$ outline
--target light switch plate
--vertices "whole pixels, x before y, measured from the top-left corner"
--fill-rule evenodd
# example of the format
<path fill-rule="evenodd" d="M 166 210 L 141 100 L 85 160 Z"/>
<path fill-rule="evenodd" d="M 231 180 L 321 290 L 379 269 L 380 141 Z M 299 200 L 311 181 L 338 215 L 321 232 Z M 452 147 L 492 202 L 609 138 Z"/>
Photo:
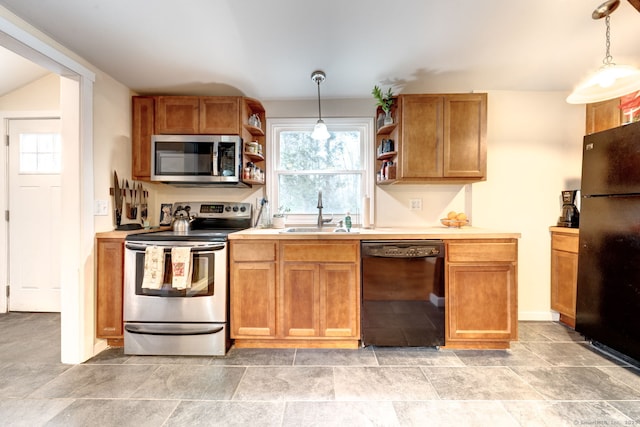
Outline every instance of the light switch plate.
<path fill-rule="evenodd" d="M 97 216 L 104 216 L 108 215 L 108 202 L 105 200 L 94 200 L 94 215 Z"/>
<path fill-rule="evenodd" d="M 422 199 L 418 198 L 414 199 L 410 199 L 409 204 L 410 211 L 411 210 L 422 210 Z"/>

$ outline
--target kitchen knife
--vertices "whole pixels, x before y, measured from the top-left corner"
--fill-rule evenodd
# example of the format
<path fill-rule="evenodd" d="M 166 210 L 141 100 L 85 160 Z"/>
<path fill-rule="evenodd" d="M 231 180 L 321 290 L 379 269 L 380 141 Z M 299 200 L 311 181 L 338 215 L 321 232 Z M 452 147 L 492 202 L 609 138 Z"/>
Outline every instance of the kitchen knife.
<path fill-rule="evenodd" d="M 114 170 L 114 178 L 113 176 L 114 181 L 113 186 L 114 184 L 114 201 L 115 207 L 114 211 L 115 223 L 117 229 L 121 223 L 122 203 L 122 195 L 117 174 Z"/>
<path fill-rule="evenodd" d="M 144 226 L 148 216 L 147 195 L 147 191 L 143 189 L 142 185 L 140 184 L 139 183 L 139 188 L 141 200 L 141 207 L 140 205 L 141 213 L 141 221 Z"/>
<path fill-rule="evenodd" d="M 125 212 L 128 219 L 133 219 L 131 216 L 131 203 L 132 193 L 129 186 L 128 180 L 125 180 Z"/>
<path fill-rule="evenodd" d="M 130 212 L 130 219 L 136 219 L 137 217 L 137 212 L 139 201 L 138 190 L 135 181 L 132 184 L 132 206 Z"/>

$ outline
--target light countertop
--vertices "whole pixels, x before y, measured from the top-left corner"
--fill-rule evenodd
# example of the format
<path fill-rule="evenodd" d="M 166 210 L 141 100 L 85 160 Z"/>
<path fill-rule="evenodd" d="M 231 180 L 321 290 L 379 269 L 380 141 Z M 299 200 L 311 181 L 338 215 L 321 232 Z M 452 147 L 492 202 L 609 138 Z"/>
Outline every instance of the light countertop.
<path fill-rule="evenodd" d="M 127 236 L 131 234 L 136 234 L 153 232 L 160 231 L 170 230 L 172 228 L 169 226 L 163 226 L 159 227 L 154 227 L 147 229 L 123 230 L 116 230 L 101 232 L 96 233 L 96 238 L 105 239 L 116 239 L 120 238 L 123 239 Z"/>
<path fill-rule="evenodd" d="M 366 229 L 353 229 L 354 232 L 335 232 L 281 233 L 286 229 L 277 229 L 271 228 L 267 229 L 253 228 L 229 234 L 229 240 L 264 239 L 278 239 L 289 240 L 294 239 L 369 240 L 382 239 L 380 240 L 403 239 L 503 239 L 520 238 L 521 234 L 517 232 L 511 232 L 467 226 L 460 228 L 447 228 L 443 226 L 433 226 L 435 227 L 413 228 L 390 227 Z"/>

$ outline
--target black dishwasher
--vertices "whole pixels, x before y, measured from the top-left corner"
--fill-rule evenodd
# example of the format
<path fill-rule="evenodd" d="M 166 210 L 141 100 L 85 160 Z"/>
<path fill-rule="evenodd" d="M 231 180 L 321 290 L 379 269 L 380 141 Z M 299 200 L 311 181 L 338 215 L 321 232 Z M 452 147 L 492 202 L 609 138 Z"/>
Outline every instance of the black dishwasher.
<path fill-rule="evenodd" d="M 403 347 L 436 347 L 444 345 L 445 322 L 444 313 L 444 243 L 440 240 L 386 240 L 382 241 L 361 241 L 362 294 L 361 325 L 363 345 Z"/>

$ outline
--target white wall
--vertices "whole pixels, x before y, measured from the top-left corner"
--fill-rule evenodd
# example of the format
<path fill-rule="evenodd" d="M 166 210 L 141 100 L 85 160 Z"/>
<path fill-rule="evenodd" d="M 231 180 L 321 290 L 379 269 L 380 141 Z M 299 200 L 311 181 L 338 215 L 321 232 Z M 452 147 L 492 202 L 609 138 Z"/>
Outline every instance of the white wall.
<path fill-rule="evenodd" d="M 0 111 L 55 111 L 59 110 L 60 100 L 60 78 L 56 73 L 51 73 L 29 84 L 0 97 Z"/>

